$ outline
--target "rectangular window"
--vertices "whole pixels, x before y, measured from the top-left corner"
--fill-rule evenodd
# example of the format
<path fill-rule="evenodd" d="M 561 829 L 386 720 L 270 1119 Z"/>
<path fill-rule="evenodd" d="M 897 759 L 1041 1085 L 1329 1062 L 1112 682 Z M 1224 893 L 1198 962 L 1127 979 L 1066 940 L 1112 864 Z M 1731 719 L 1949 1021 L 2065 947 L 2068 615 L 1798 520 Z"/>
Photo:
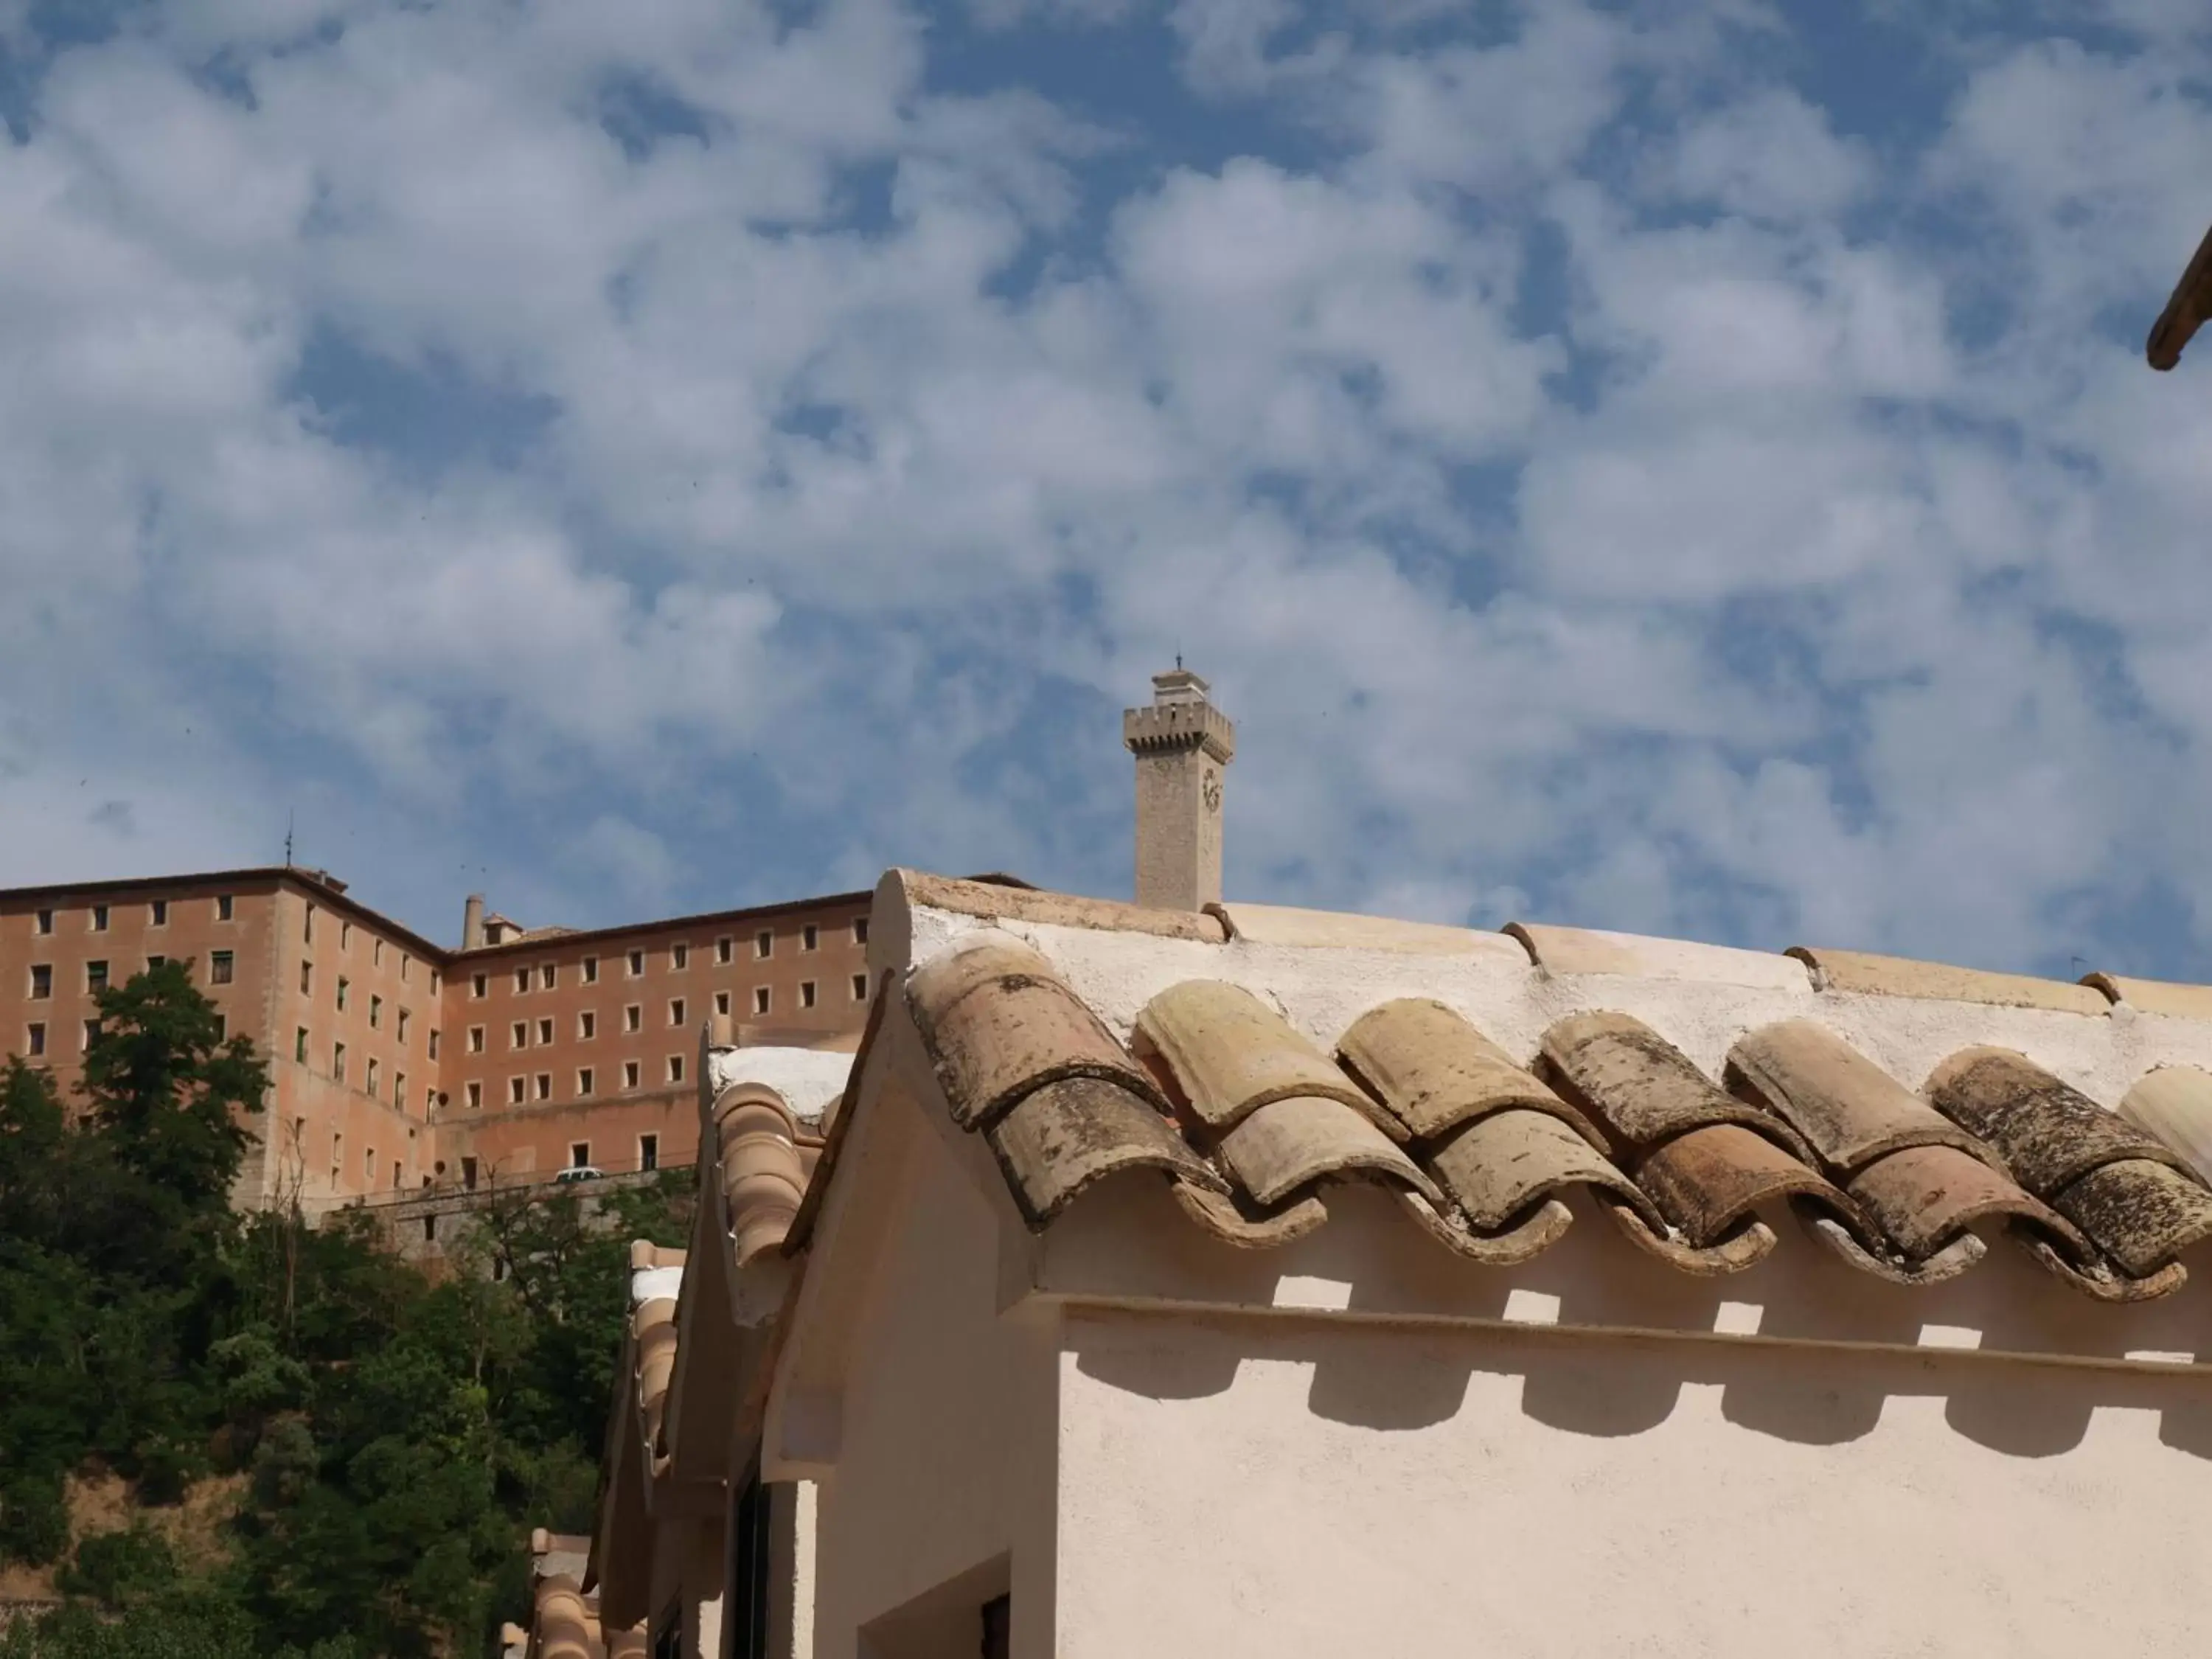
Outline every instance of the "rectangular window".
<path fill-rule="evenodd" d="M 234 919 L 234 895 L 218 895 L 216 899 L 216 918 L 218 921 L 229 921 Z"/>
<path fill-rule="evenodd" d="M 434 968 L 429 974 L 429 992 L 434 998 L 439 994 L 441 983 L 441 971 Z"/>
<path fill-rule="evenodd" d="M 478 1081 L 471 1081 L 465 1085 L 465 1097 L 466 1104 L 470 1109 L 480 1109 L 482 1104 L 482 1084 Z"/>
<path fill-rule="evenodd" d="M 332 1077 L 343 1084 L 346 1074 L 346 1045 L 341 1042 L 333 1044 Z"/>
<path fill-rule="evenodd" d="M 219 1012 L 215 1015 L 216 1034 L 218 1042 L 228 1041 L 228 1015 Z"/>
<path fill-rule="evenodd" d="M 802 1008 L 813 1008 L 817 1002 L 817 982 L 811 980 L 802 981 L 799 988 Z"/>
<path fill-rule="evenodd" d="M 317 908 L 312 903 L 308 903 L 305 910 L 303 929 L 303 942 L 312 944 L 313 937 L 313 927 Z"/>
<path fill-rule="evenodd" d="M 586 984 L 597 983 L 599 977 L 599 959 L 595 955 L 583 958 L 581 965 L 581 975 L 583 982 Z"/>
<path fill-rule="evenodd" d="M 541 963 L 538 969 L 540 989 L 550 990 L 556 988 L 557 981 L 556 965 L 551 963 Z"/>
<path fill-rule="evenodd" d="M 671 966 L 672 970 L 682 970 L 688 968 L 688 944 L 678 943 L 671 945 Z"/>
<path fill-rule="evenodd" d="M 757 933 L 755 940 L 755 954 L 757 959 L 768 959 L 772 956 L 773 935 L 769 930 L 762 930 Z"/>
<path fill-rule="evenodd" d="M 858 946 L 866 946 L 868 937 L 868 918 L 864 916 L 854 918 L 851 924 L 852 942 Z"/>
<path fill-rule="evenodd" d="M 511 1104 L 520 1105 L 524 1103 L 526 1096 L 526 1078 L 516 1074 L 509 1079 L 509 1100 Z"/>
<path fill-rule="evenodd" d="M 537 1040 L 541 1046 L 551 1044 L 554 1041 L 554 1020 L 549 1017 L 538 1020 Z"/>
<path fill-rule="evenodd" d="M 641 1136 L 639 1141 L 639 1168 L 646 1172 L 658 1169 L 658 1139 L 656 1134 L 647 1133 Z"/>
<path fill-rule="evenodd" d="M 167 900 L 154 900 L 149 904 L 149 925 L 155 927 L 167 927 L 168 920 L 168 907 Z"/>
<path fill-rule="evenodd" d="M 342 955 L 349 951 L 350 940 L 353 927 L 349 921 L 343 921 L 341 926 L 340 947 Z"/>
<path fill-rule="evenodd" d="M 35 912 L 35 933 L 41 936 L 51 935 L 54 930 L 54 911 L 51 908 L 41 908 Z"/>
<path fill-rule="evenodd" d="M 343 1161 L 343 1134 L 340 1132 L 333 1132 L 331 1138 L 331 1160 L 334 1178 Z"/>
<path fill-rule="evenodd" d="M 802 927 L 802 951 L 815 951 L 818 945 L 818 932 L 816 924 L 808 923 Z"/>
<path fill-rule="evenodd" d="M 106 932 L 109 926 L 109 907 L 104 904 L 92 906 L 90 927 L 93 932 Z"/>
<path fill-rule="evenodd" d="M 641 1005 L 627 1005 L 624 1009 L 624 1028 L 627 1032 L 638 1032 L 641 1028 Z"/>
<path fill-rule="evenodd" d="M 473 1054 L 483 1054 L 485 1050 L 485 1028 L 481 1025 L 471 1025 L 467 1031 L 467 1052 Z"/>
<path fill-rule="evenodd" d="M 670 1023 L 672 1026 L 680 1026 L 684 1024 L 685 1008 L 684 999 L 672 999 L 669 1004 Z"/>
<path fill-rule="evenodd" d="M 731 1012 L 731 994 L 725 990 L 715 993 L 715 1010 L 718 1016 L 727 1017 Z"/>
<path fill-rule="evenodd" d="M 384 942 L 380 937 L 373 940 L 372 951 L 372 966 L 380 967 L 385 947 Z"/>
<path fill-rule="evenodd" d="M 771 1000 L 771 988 L 767 987 L 759 987 L 755 988 L 753 995 L 754 1012 L 756 1015 L 766 1015 L 770 1012 Z"/>
<path fill-rule="evenodd" d="M 400 956 L 399 975 L 404 984 L 410 980 L 412 961 L 411 954 L 404 952 Z"/>
<path fill-rule="evenodd" d="M 639 1079 L 640 1069 L 638 1062 L 633 1060 L 623 1063 L 623 1088 L 633 1090 L 639 1086 Z"/>
<path fill-rule="evenodd" d="M 83 1027 L 83 1047 L 88 1052 L 100 1037 L 102 1028 L 100 1020 L 94 1018 L 85 1020 Z"/>
<path fill-rule="evenodd" d="M 365 1186 L 374 1186 L 376 1154 L 374 1147 L 364 1148 L 363 1182 Z"/>
<path fill-rule="evenodd" d="M 641 976 L 644 970 L 644 952 L 641 950 L 632 950 L 627 955 L 627 970 L 629 976 L 634 977 Z"/>
<path fill-rule="evenodd" d="M 167 958 L 165 955 L 158 954 L 149 954 L 146 959 L 147 967 L 149 971 L 161 967 L 166 963 Z"/>
<path fill-rule="evenodd" d="M 587 1167 L 591 1164 L 589 1142 L 576 1142 L 570 1145 L 571 1167 L 580 1169 Z"/>
<path fill-rule="evenodd" d="M 577 1074 L 577 1093 L 580 1097 L 589 1097 L 594 1091 L 594 1075 L 593 1067 L 579 1068 Z"/>
<path fill-rule="evenodd" d="M 306 1064 L 308 1058 L 309 1032 L 307 1027 L 300 1027 L 295 1029 L 295 1060 L 296 1063 Z"/>
<path fill-rule="evenodd" d="M 392 1096 L 394 1106 L 404 1111 L 407 1104 L 407 1075 L 403 1072 L 394 1073 Z"/>
<path fill-rule="evenodd" d="M 515 969 L 515 988 L 518 994 L 526 994 L 531 989 L 531 975 L 528 967 Z"/>
<path fill-rule="evenodd" d="M 440 1054 L 441 1031 L 434 1028 L 428 1034 L 427 1045 L 427 1057 L 433 1061 L 438 1060 Z"/>
<path fill-rule="evenodd" d="M 680 1084 L 684 1079 L 684 1057 L 679 1054 L 667 1056 L 666 1073 L 667 1081 L 672 1084 Z"/>
<path fill-rule="evenodd" d="M 550 1099 L 551 1079 L 550 1073 L 538 1073 L 535 1079 L 535 1098 L 542 1103 Z"/>
<path fill-rule="evenodd" d="M 396 1038 L 398 1043 L 404 1047 L 408 1040 L 410 1011 L 402 1007 L 397 1012 Z"/>
<path fill-rule="evenodd" d="M 211 951 L 210 960 L 210 981 L 211 984 L 229 984 L 234 981 L 234 956 L 233 951 Z"/>
<path fill-rule="evenodd" d="M 719 964 L 728 964 L 733 961 L 733 939 L 728 936 L 720 936 L 716 940 L 716 960 Z"/>
<path fill-rule="evenodd" d="M 107 988 L 109 981 L 108 963 L 104 959 L 88 962 L 86 965 L 86 988 L 88 993 L 99 993 Z"/>
<path fill-rule="evenodd" d="M 462 1181 L 465 1190 L 474 1190 L 477 1183 L 477 1161 L 473 1156 L 464 1156 L 461 1160 Z"/>
<path fill-rule="evenodd" d="M 488 994 L 488 975 L 483 973 L 477 973 L 472 975 L 471 994 L 473 1000 L 483 1000 Z"/>
<path fill-rule="evenodd" d="M 596 1035 L 596 1016 L 594 1011 L 582 1011 L 578 1017 L 578 1035 L 580 1039 L 591 1041 Z"/>
<path fill-rule="evenodd" d="M 312 994 L 312 970 L 313 965 L 310 962 L 303 961 L 301 965 L 300 988 L 301 994 L 307 995 Z"/>
<path fill-rule="evenodd" d="M 856 1002 L 864 1001 L 867 999 L 868 983 L 866 974 L 854 974 L 850 980 L 852 1000 Z"/>
<path fill-rule="evenodd" d="M 369 1007 L 369 1025 L 372 1030 L 380 1029 L 381 1022 L 382 998 L 373 994 L 371 999 Z"/>
<path fill-rule="evenodd" d="M 30 983 L 29 995 L 33 999 L 46 999 L 52 995 L 52 969 L 50 963 L 32 964 L 29 971 Z"/>
<path fill-rule="evenodd" d="M 528 1041 L 528 1028 L 526 1021 L 517 1021 L 511 1024 L 511 1048 L 519 1049 L 526 1048 Z"/>
<path fill-rule="evenodd" d="M 365 1091 L 372 1097 L 378 1097 L 379 1091 L 380 1064 L 377 1059 L 372 1057 L 367 1061 L 365 1073 Z"/>
<path fill-rule="evenodd" d="M 46 1025 L 43 1023 L 34 1022 L 27 1026 L 27 1053 L 29 1057 L 37 1057 L 46 1054 Z"/>
<path fill-rule="evenodd" d="M 347 1009 L 349 993 L 349 980 L 342 975 L 337 978 L 336 991 L 336 1007 L 340 1012 L 343 1012 Z"/>

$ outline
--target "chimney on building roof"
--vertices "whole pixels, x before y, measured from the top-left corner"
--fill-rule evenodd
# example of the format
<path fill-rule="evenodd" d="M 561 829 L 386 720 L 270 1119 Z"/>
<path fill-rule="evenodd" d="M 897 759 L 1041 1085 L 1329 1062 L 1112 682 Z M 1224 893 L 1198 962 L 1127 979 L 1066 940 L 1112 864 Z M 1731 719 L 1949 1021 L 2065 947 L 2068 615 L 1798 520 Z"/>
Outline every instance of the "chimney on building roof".
<path fill-rule="evenodd" d="M 461 948 L 465 951 L 481 948 L 485 945 L 485 899 L 482 894 L 470 894 L 465 901 L 465 917 Z"/>
<path fill-rule="evenodd" d="M 1208 682 L 1182 667 L 1179 658 L 1175 670 L 1153 677 L 1154 698 L 1148 707 L 1124 710 L 1124 742 L 1136 763 L 1135 902 L 1141 906 L 1195 911 L 1221 899 L 1223 777 L 1234 753 L 1234 724 L 1207 699 Z"/>

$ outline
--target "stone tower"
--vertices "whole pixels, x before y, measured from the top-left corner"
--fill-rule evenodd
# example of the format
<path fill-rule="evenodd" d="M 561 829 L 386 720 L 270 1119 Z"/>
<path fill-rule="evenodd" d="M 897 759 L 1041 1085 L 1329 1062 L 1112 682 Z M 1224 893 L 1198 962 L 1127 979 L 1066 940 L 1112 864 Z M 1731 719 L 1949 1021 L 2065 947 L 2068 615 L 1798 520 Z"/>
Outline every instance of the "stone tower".
<path fill-rule="evenodd" d="M 1124 743 L 1136 761 L 1135 902 L 1145 906 L 1194 911 L 1221 899 L 1224 778 L 1234 752 L 1234 724 L 1207 699 L 1208 683 L 1179 665 L 1174 671 L 1154 676 L 1152 704 L 1124 712 Z"/>

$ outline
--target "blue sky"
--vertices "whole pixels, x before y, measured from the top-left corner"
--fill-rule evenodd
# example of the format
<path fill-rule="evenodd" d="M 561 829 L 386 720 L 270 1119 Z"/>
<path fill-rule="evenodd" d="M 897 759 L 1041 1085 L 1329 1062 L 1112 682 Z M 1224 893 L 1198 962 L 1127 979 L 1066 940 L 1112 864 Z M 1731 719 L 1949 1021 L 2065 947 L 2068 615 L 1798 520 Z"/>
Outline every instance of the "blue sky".
<path fill-rule="evenodd" d="M 722 0 L 173 0 L 112 6 L 0 4 L 0 884 L 273 860 L 293 818 L 301 854 L 423 931 L 450 937 L 469 889 L 525 920 L 583 925 L 867 884 L 886 863 L 1011 870 L 1077 891 L 1126 892 L 1130 784 L 1117 714 L 1180 649 L 1241 723 L 1228 811 L 1231 896 L 1495 925 L 1516 915 L 1779 947 L 1847 945 L 2037 970 L 2210 976 L 2212 358 L 2153 375 L 2141 339 L 2212 214 L 2212 16 L 2182 3 L 1437 5 L 1428 0 L 989 0 L 739 5 Z"/>

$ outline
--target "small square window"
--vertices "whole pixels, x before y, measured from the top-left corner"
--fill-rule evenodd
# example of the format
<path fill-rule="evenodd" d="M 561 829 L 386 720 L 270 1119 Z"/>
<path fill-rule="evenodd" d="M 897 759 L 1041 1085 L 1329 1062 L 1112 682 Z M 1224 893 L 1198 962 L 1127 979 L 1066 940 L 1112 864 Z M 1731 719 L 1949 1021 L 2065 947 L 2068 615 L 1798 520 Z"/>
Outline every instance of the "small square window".
<path fill-rule="evenodd" d="M 640 1069 L 638 1062 L 633 1060 L 623 1063 L 623 1088 L 633 1090 L 638 1087 Z"/>
<path fill-rule="evenodd" d="M 593 1067 L 579 1068 L 577 1074 L 577 1091 L 580 1097 L 588 1097 L 593 1093 L 594 1078 Z"/>
<path fill-rule="evenodd" d="M 149 904 L 149 925 L 157 927 L 167 926 L 168 919 L 168 905 L 167 900 L 154 900 Z"/>
<path fill-rule="evenodd" d="M 217 921 L 229 921 L 234 920 L 234 895 L 218 895 L 216 899 L 216 918 Z"/>
<path fill-rule="evenodd" d="M 537 1041 L 540 1046 L 550 1045 L 554 1041 L 554 1020 L 550 1018 L 542 1018 L 538 1024 Z"/>
<path fill-rule="evenodd" d="M 27 1053 L 29 1057 L 36 1057 L 45 1054 L 46 1045 L 46 1025 L 41 1022 L 33 1022 L 27 1026 Z"/>
<path fill-rule="evenodd" d="M 550 1097 L 551 1077 L 550 1073 L 538 1073 L 535 1079 L 535 1098 L 541 1102 L 549 1100 Z"/>
<path fill-rule="evenodd" d="M 656 1134 L 647 1133 L 641 1136 L 639 1141 L 639 1169 L 644 1171 L 653 1171 L 658 1169 L 658 1138 Z"/>
<path fill-rule="evenodd" d="M 481 1025 L 472 1025 L 467 1029 L 467 1052 L 473 1054 L 480 1054 L 485 1052 L 485 1028 Z"/>
<path fill-rule="evenodd" d="M 803 981 L 799 987 L 802 1008 L 813 1008 L 817 1004 L 817 985 L 815 981 Z"/>
<path fill-rule="evenodd" d="M 35 914 L 35 933 L 41 936 L 51 935 L 54 930 L 54 911 L 51 908 L 40 908 Z"/>
<path fill-rule="evenodd" d="M 541 963 L 538 969 L 540 989 L 550 990 L 556 988 L 557 981 L 556 965 L 551 963 Z"/>
<path fill-rule="evenodd" d="M 210 981 L 213 984 L 228 984 L 234 982 L 234 956 L 233 951 L 212 951 L 210 959 Z"/>
<path fill-rule="evenodd" d="M 369 1025 L 372 1030 L 381 1029 L 381 1013 L 383 1003 L 380 996 L 372 994 L 369 1007 Z"/>
<path fill-rule="evenodd" d="M 88 993 L 99 993 L 107 988 L 109 981 L 109 969 L 107 962 L 104 959 L 88 962 L 86 965 L 86 988 Z"/>
<path fill-rule="evenodd" d="M 526 1021 L 515 1021 L 510 1025 L 511 1048 L 520 1049 L 528 1047 L 528 1025 Z"/>
<path fill-rule="evenodd" d="M 305 1065 L 307 1061 L 310 1036 L 307 1027 L 296 1028 L 294 1055 L 295 1062 Z"/>
<path fill-rule="evenodd" d="M 337 979 L 336 992 L 336 1006 L 338 1011 L 343 1012 L 347 1008 L 349 993 L 349 981 L 343 975 Z"/>
<path fill-rule="evenodd" d="M 854 945 L 866 946 L 868 938 L 868 917 L 855 917 L 851 923 L 852 939 Z"/>
<path fill-rule="evenodd" d="M 635 1032 L 641 1030 L 641 1005 L 627 1005 L 624 1009 L 624 1028 L 627 1032 Z"/>
<path fill-rule="evenodd" d="M 715 993 L 715 1010 L 718 1016 L 727 1017 L 731 1012 L 731 993 L 726 990 Z"/>
<path fill-rule="evenodd" d="M 471 998 L 480 1000 L 488 995 L 488 975 L 483 973 L 477 973 L 472 975 L 471 983 Z"/>
<path fill-rule="evenodd" d="M 589 1142 L 576 1142 L 570 1145 L 571 1167 L 580 1169 L 591 1166 L 590 1146 Z"/>
<path fill-rule="evenodd" d="M 680 1026 L 684 1024 L 685 1012 L 685 1000 L 681 998 L 672 1000 L 669 1005 L 670 1024 L 673 1026 Z"/>
<path fill-rule="evenodd" d="M 52 969 L 51 965 L 41 963 L 31 965 L 29 975 L 30 983 L 29 996 L 33 999 L 46 999 L 52 995 Z"/>
<path fill-rule="evenodd" d="M 147 967 L 149 971 L 162 967 L 167 962 L 166 955 L 160 954 L 149 954 L 146 959 Z"/>
<path fill-rule="evenodd" d="M 515 989 L 518 994 L 527 993 L 531 988 L 531 973 L 527 966 L 515 969 Z"/>
<path fill-rule="evenodd" d="M 346 1045 L 343 1042 L 334 1042 L 333 1048 L 332 1077 L 343 1084 L 346 1074 Z"/>
<path fill-rule="evenodd" d="M 671 969 L 682 970 L 688 968 L 689 944 L 678 943 L 671 945 Z"/>
<path fill-rule="evenodd" d="M 818 945 L 818 931 L 817 926 L 810 923 L 804 926 L 802 929 L 802 950 L 807 951 L 815 951 Z"/>
<path fill-rule="evenodd" d="M 856 1002 L 867 1000 L 868 980 L 865 973 L 853 975 L 850 981 L 852 998 Z"/>
<path fill-rule="evenodd" d="M 107 931 L 109 925 L 109 907 L 104 904 L 92 906 L 90 927 L 92 931 L 100 932 Z"/>
<path fill-rule="evenodd" d="M 482 1104 L 482 1084 L 472 1080 L 465 1085 L 465 1098 L 467 1106 L 471 1109 L 480 1109 Z"/>
<path fill-rule="evenodd" d="M 587 984 L 597 983 L 599 977 L 599 959 L 595 955 L 583 958 L 581 965 L 582 981 Z"/>
<path fill-rule="evenodd" d="M 753 997 L 755 1015 L 765 1015 L 770 1012 L 771 991 L 768 987 L 755 988 Z"/>
<path fill-rule="evenodd" d="M 733 939 L 728 936 L 721 936 L 716 939 L 716 960 L 719 964 L 728 964 L 733 961 L 734 945 Z"/>
<path fill-rule="evenodd" d="M 757 959 L 768 959 L 772 956 L 773 935 L 769 930 L 762 930 L 757 933 L 755 939 L 755 954 Z"/>
<path fill-rule="evenodd" d="M 301 963 L 300 988 L 301 994 L 307 995 L 312 994 L 312 974 L 313 963 L 304 961 Z"/>
<path fill-rule="evenodd" d="M 596 1016 L 594 1011 L 580 1012 L 578 1017 L 578 1036 L 580 1040 L 592 1040 L 596 1036 Z"/>
<path fill-rule="evenodd" d="M 684 1055 L 668 1055 L 666 1062 L 666 1073 L 667 1081 L 672 1084 L 680 1084 L 684 1081 Z"/>
<path fill-rule="evenodd" d="M 84 1021 L 83 1029 L 83 1047 L 88 1052 L 101 1035 L 102 1022 L 95 1018 Z"/>
<path fill-rule="evenodd" d="M 632 950 L 627 955 L 627 971 L 630 977 L 642 976 L 644 969 L 644 952 L 641 950 Z"/>
<path fill-rule="evenodd" d="M 509 1099 L 511 1103 L 519 1105 L 524 1103 L 526 1096 L 526 1079 L 520 1074 L 509 1078 Z"/>

